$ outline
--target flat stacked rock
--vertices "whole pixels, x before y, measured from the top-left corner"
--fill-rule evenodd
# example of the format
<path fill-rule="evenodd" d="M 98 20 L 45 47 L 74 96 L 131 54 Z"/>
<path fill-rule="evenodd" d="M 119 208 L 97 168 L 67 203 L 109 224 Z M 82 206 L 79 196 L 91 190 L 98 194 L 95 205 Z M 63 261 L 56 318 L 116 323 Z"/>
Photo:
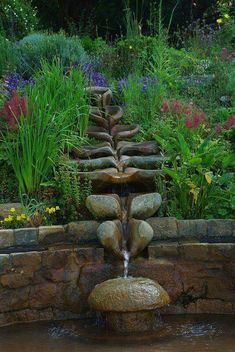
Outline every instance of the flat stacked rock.
<path fill-rule="evenodd" d="M 79 164 L 79 174 L 81 177 L 88 176 L 92 181 L 95 189 L 100 188 L 108 184 L 137 183 L 152 183 L 155 176 L 161 168 L 162 163 L 167 160 L 159 154 L 159 148 L 156 142 L 152 141 L 147 141 L 138 143 L 134 142 L 126 141 L 126 139 L 133 137 L 139 132 L 139 125 L 125 125 L 119 124 L 123 114 L 122 107 L 111 105 L 112 95 L 110 88 L 96 87 L 90 87 L 86 89 L 91 98 L 91 104 L 89 118 L 93 125 L 88 128 L 87 135 L 100 141 L 100 143 L 95 145 L 87 145 L 73 149 L 71 155 L 73 159 L 68 162 Z"/>

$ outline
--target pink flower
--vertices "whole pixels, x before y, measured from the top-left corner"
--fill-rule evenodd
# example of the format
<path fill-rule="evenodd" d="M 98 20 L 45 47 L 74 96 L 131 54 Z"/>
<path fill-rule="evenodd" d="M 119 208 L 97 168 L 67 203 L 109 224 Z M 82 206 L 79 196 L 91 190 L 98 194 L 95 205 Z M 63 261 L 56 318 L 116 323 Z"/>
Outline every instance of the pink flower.
<path fill-rule="evenodd" d="M 202 122 L 205 120 L 205 113 L 203 112 L 196 112 L 195 114 L 194 112 L 193 119 L 193 125 L 194 125 L 193 127 L 197 128 L 200 124 Z"/>
<path fill-rule="evenodd" d="M 190 129 L 193 128 L 194 128 L 194 123 L 192 119 L 192 117 L 191 119 L 188 115 L 185 120 L 185 126 Z"/>
<path fill-rule="evenodd" d="M 234 126 L 235 124 L 235 117 L 232 115 L 230 115 L 228 119 L 224 122 L 224 129 L 228 130 Z"/>
<path fill-rule="evenodd" d="M 160 109 L 160 111 L 164 113 L 168 111 L 169 109 L 169 102 L 168 101 L 164 101 Z"/>
<path fill-rule="evenodd" d="M 172 106 L 171 104 L 172 109 L 175 114 L 180 114 L 182 111 L 182 104 L 178 101 L 174 100 L 172 103 Z"/>

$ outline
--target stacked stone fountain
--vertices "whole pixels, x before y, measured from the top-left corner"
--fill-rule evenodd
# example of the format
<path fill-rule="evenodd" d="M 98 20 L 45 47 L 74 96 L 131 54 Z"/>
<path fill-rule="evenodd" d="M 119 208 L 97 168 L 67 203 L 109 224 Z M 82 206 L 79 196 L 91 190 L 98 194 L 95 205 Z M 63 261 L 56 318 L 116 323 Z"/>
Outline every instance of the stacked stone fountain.
<path fill-rule="evenodd" d="M 91 87 L 86 90 L 91 96 L 91 103 L 93 104 L 90 109 L 90 120 L 94 125 L 88 128 L 87 135 L 103 142 L 102 143 L 84 146 L 80 148 L 74 148 L 72 153 L 73 163 L 78 163 L 80 171 L 80 176 L 88 175 L 93 182 L 95 189 L 105 189 L 106 186 L 112 184 L 121 184 L 138 183 L 144 185 L 152 185 L 155 176 L 159 171 L 161 164 L 167 160 L 160 155 L 158 146 L 155 141 L 135 143 L 125 140 L 138 134 L 139 129 L 139 125 L 123 125 L 119 124 L 123 114 L 122 108 L 118 106 L 111 106 L 112 93 L 110 89 L 99 87 Z"/>
<path fill-rule="evenodd" d="M 97 233 L 99 240 L 105 249 L 124 262 L 124 277 L 106 281 L 95 287 L 89 298 L 89 304 L 94 310 L 106 313 L 107 327 L 120 332 L 131 332 L 151 330 L 155 327 L 155 310 L 169 303 L 169 297 L 166 291 L 156 282 L 149 279 L 128 277 L 128 261 L 142 252 L 152 239 L 153 235 L 153 229 L 144 219 L 155 215 L 161 204 L 161 196 L 157 193 L 149 193 L 145 194 L 141 193 L 135 194 L 98 194 L 89 196 L 86 201 L 87 208 L 94 217 L 103 221 L 98 228 Z M 120 107 L 110 105 L 112 94 L 108 88 L 92 87 L 87 90 L 91 95 L 92 106 L 90 112 L 90 120 L 97 125 L 88 128 L 88 135 L 105 142 L 98 145 L 89 145 L 73 151 L 74 158 L 73 162 L 79 163 L 79 173 L 81 177 L 88 174 L 92 181 L 95 190 L 104 190 L 106 186 L 116 184 L 136 184 L 151 185 L 160 165 L 166 159 L 158 154 L 158 145 L 154 142 L 146 142 L 138 143 L 125 141 L 126 138 L 133 137 L 139 130 L 139 125 L 119 125 L 123 113 Z M 141 191 L 140 185 L 137 190 Z"/>

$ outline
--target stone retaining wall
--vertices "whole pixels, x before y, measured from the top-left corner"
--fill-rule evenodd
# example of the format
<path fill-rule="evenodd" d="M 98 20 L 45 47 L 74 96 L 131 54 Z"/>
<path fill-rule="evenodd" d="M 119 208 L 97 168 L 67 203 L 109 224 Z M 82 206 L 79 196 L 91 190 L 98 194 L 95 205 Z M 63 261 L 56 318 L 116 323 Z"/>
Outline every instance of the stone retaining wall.
<path fill-rule="evenodd" d="M 80 245 L 89 244 L 98 245 L 96 233 L 98 227 L 100 223 L 96 221 L 83 221 L 73 222 L 63 226 L 44 226 L 37 228 L 30 228 L 10 230 L 0 230 L 0 253 L 20 251 L 25 251 L 34 249 L 39 250 L 45 250 L 56 244 L 75 244 Z M 216 220 L 178 220 L 172 217 L 164 218 L 153 217 L 146 220 L 152 227 L 154 231 L 154 236 L 153 241 L 159 241 L 164 240 L 168 241 L 195 240 L 202 242 L 228 242 L 235 243 L 235 220 L 224 220 L 220 219 Z"/>
<path fill-rule="evenodd" d="M 0 231 L 2 254 L 0 254 L 0 325 L 4 325 L 22 321 L 62 319 L 75 317 L 80 318 L 91 314 L 87 302 L 87 297 L 95 285 L 107 279 L 122 275 L 123 267 L 121 263 L 108 256 L 97 242 L 95 234 L 98 222 L 80 222 L 70 224 L 64 227 L 60 226 L 46 227 L 37 229 L 5 230 Z M 154 228 L 154 240 L 142 256 L 130 262 L 129 275 L 148 277 L 158 281 L 168 292 L 171 298 L 171 304 L 161 311 L 166 314 L 173 313 L 212 313 L 235 314 L 235 263 L 234 220 L 211 220 L 177 221 L 172 218 L 153 218 L 148 220 Z M 32 245 L 44 245 L 38 250 L 30 250 Z M 230 242 L 223 243 L 225 237 Z M 22 247 L 27 252 L 19 252 Z"/>

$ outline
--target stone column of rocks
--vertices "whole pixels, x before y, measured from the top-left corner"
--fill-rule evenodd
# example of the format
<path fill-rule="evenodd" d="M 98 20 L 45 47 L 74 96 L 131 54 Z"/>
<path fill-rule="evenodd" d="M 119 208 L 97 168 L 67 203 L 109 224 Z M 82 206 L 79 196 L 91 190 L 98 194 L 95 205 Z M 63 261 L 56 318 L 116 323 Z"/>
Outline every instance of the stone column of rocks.
<path fill-rule="evenodd" d="M 123 250 L 127 251 L 130 257 L 136 257 L 147 246 L 152 239 L 154 234 L 153 228 L 145 220 L 155 214 L 161 205 L 161 196 L 157 193 L 149 193 L 133 197 L 131 195 L 127 201 L 128 205 L 127 218 L 128 227 L 129 229 L 127 239 L 125 236 L 122 225 L 123 213 L 121 207 L 121 201 L 118 195 L 91 195 L 86 200 L 86 206 L 94 217 L 101 220 L 107 220 L 100 224 L 97 230 L 97 235 L 103 247 L 116 256 L 120 258 L 125 258 Z"/>
<path fill-rule="evenodd" d="M 153 141 L 147 141 L 138 143 L 125 140 L 138 134 L 139 129 L 139 125 L 123 125 L 119 123 L 124 113 L 121 107 L 111 105 L 112 93 L 109 88 L 97 87 L 90 87 L 86 89 L 91 98 L 91 103 L 89 119 L 94 124 L 88 128 L 87 135 L 103 142 L 100 143 L 87 145 L 73 149 L 71 154 L 72 158 L 70 162 L 79 164 L 79 176 L 89 175 L 95 187 L 100 189 L 101 185 L 127 183 L 145 183 L 153 180 L 161 165 L 165 160 L 164 156 L 159 155 L 159 149 L 157 143 Z"/>
<path fill-rule="evenodd" d="M 159 149 L 157 143 L 153 141 L 142 142 L 138 143 L 125 141 L 125 139 L 135 136 L 139 130 L 139 125 L 121 125 L 120 121 L 123 115 L 121 107 L 111 105 L 112 93 L 109 88 L 95 87 L 91 87 L 86 89 L 91 99 L 90 120 L 93 124 L 87 131 L 87 135 L 101 141 L 103 143 L 75 148 L 72 152 L 73 159 L 72 162 L 79 164 L 79 175 L 82 177 L 88 174 L 93 182 L 95 192 L 102 187 L 107 192 L 105 185 L 137 183 L 145 184 L 154 178 L 165 158 L 159 155 Z M 110 195 L 92 195 L 87 198 L 86 205 L 95 218 L 106 220 L 99 227 L 97 233 L 99 239 L 103 246 L 117 256 L 121 258 L 131 256 L 135 256 L 145 248 L 151 240 L 153 236 L 153 228 L 144 220 L 155 214 L 161 203 L 161 196 L 157 193 L 150 193 L 137 196 L 130 195 L 127 197 L 120 198 L 118 194 Z"/>

